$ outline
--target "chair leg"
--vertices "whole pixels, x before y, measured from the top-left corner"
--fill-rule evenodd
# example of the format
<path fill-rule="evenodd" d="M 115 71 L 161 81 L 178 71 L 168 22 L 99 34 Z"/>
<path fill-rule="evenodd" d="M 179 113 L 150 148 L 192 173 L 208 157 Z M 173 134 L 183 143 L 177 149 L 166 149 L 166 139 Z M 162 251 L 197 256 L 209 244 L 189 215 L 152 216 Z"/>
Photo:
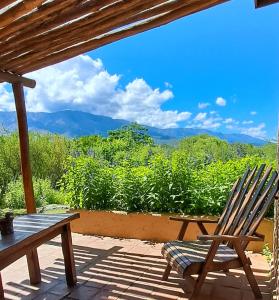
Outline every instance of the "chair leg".
<path fill-rule="evenodd" d="M 262 295 L 257 282 L 254 275 L 252 270 L 249 264 L 242 265 L 249 283 L 256 299 L 262 299 Z"/>
<path fill-rule="evenodd" d="M 190 297 L 190 300 L 194 299 L 199 293 L 202 285 L 204 282 L 206 278 L 208 272 L 207 272 L 205 268 L 203 268 L 203 269 L 196 280 L 193 291 Z"/>
<path fill-rule="evenodd" d="M 167 281 L 172 268 L 172 267 L 168 262 L 168 264 L 164 272 L 162 279 L 163 281 Z"/>
<path fill-rule="evenodd" d="M 242 263 L 242 266 L 244 270 L 249 283 L 256 299 L 262 299 L 262 295 L 257 282 L 250 266 L 251 263 L 249 257 L 248 259 L 244 251 L 241 247 L 241 243 L 236 241 L 234 244 L 234 247 Z"/>
<path fill-rule="evenodd" d="M 207 254 L 205 262 L 200 272 L 195 284 L 194 289 L 190 298 L 191 300 L 195 298 L 194 297 L 198 295 L 201 289 L 201 287 L 206 278 L 208 271 L 213 262 L 214 258 L 219 246 L 220 242 L 218 241 L 213 241 Z"/>

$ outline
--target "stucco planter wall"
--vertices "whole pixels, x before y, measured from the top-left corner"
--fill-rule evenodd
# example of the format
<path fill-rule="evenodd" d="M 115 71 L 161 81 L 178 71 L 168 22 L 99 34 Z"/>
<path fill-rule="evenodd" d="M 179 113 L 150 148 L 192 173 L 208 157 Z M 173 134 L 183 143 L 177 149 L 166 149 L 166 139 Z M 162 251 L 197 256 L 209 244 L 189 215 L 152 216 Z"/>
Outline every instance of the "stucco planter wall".
<path fill-rule="evenodd" d="M 169 218 L 170 214 L 133 213 L 102 211 L 75 210 L 80 213 L 80 219 L 74 220 L 72 223 L 72 231 L 77 233 L 93 235 L 98 235 L 125 238 L 132 238 L 144 240 L 149 240 L 161 242 L 176 239 L 181 223 L 179 222 L 170 221 Z M 259 227 L 258 232 L 265 235 L 265 242 L 250 243 L 248 249 L 259 253 L 265 243 L 269 244 L 270 250 L 272 248 L 273 222 L 270 220 L 264 219 Z M 188 228 L 186 234 L 185 239 L 190 240 L 196 239 L 197 235 L 201 234 L 196 224 L 191 223 Z M 210 233 L 213 233 L 216 225 L 214 224 L 206 224 L 205 226 Z"/>

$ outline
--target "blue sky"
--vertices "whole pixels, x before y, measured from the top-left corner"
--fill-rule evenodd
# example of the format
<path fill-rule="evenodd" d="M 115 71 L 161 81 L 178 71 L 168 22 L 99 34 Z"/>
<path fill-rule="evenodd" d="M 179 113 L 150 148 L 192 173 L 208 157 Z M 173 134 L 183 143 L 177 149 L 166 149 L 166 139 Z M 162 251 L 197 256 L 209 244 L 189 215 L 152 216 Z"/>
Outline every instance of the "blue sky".
<path fill-rule="evenodd" d="M 249 121 L 254 121 L 254 124 L 265 122 L 268 137 L 272 137 L 276 135 L 279 101 L 279 4 L 255 10 L 253 0 L 233 0 L 227 3 L 220 5 L 174 22 L 168 25 L 106 46 L 89 54 L 94 58 L 101 58 L 110 72 L 123 74 L 122 82 L 126 83 L 136 77 L 143 78 L 153 87 L 159 87 L 164 88 L 164 82 L 170 82 L 174 96 L 173 100 L 166 102 L 163 108 L 196 113 L 217 110 L 223 117 Z M 223 108 L 213 104 L 218 96 L 227 99 L 227 105 Z M 198 102 L 208 102 L 212 105 L 204 110 L 198 109 Z M 257 115 L 251 116 L 250 111 L 256 111 Z M 223 125 L 219 130 L 228 131 Z"/>
<path fill-rule="evenodd" d="M 197 127 L 223 132 L 243 133 L 274 140 L 277 131 L 279 99 L 279 4 L 255 10 L 253 0 L 232 0 L 226 3 L 184 18 L 164 26 L 114 43 L 68 61 L 28 74 L 29 77 L 36 79 L 37 85 L 34 90 L 25 90 L 28 111 L 45 111 L 49 112 L 67 109 L 79 110 L 137 122 L 143 124 L 164 128 L 171 127 Z M 0 84 L 1 110 L 14 110 L 13 98 L 9 86 Z"/>

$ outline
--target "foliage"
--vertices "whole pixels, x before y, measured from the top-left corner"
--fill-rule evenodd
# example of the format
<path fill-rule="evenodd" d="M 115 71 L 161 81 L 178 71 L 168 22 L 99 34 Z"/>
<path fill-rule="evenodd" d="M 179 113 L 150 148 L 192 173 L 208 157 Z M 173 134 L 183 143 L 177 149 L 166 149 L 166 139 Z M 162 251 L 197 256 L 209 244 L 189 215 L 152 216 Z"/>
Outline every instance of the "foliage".
<path fill-rule="evenodd" d="M 67 156 L 69 155 L 70 141 L 64 137 L 56 135 L 47 134 L 31 133 L 29 138 L 30 142 L 30 154 L 33 174 L 35 178 L 49 179 L 53 187 L 55 187 L 57 182 L 61 177 L 64 172 L 63 166 Z M 19 150 L 18 135 L 15 133 L 10 134 L 0 135 L 0 205 L 3 205 L 3 198 L 9 182 L 14 181 L 20 177 L 20 161 Z"/>
<path fill-rule="evenodd" d="M 218 214 L 222 211 L 230 189 L 237 177 L 241 176 L 247 167 L 253 167 L 264 162 L 269 165 L 276 166 L 276 145 L 270 144 L 260 147 L 243 144 L 230 144 L 220 139 L 204 135 L 186 138 L 180 141 L 177 146 L 161 145 L 156 145 L 148 134 L 147 129 L 137 124 L 134 124 L 109 132 L 107 137 L 93 136 L 77 138 L 72 140 L 56 135 L 34 133 L 30 134 L 30 146 L 33 175 L 37 178 L 34 182 L 37 205 L 41 206 L 47 203 L 62 203 L 66 201 L 70 206 L 77 208 L 137 211 L 166 212 L 192 214 Z M 0 137 L 0 205 L 18 208 L 24 207 L 22 186 L 20 176 L 18 137 L 16 133 L 10 134 L 6 133 Z"/>
<path fill-rule="evenodd" d="M 33 182 L 34 190 L 34 194 L 36 202 L 36 207 L 40 207 L 47 204 L 62 203 L 64 202 L 64 198 L 62 193 L 52 188 L 50 180 L 46 179 L 35 179 L 34 177 Z M 22 178 L 12 181 L 8 184 L 6 192 L 4 198 L 5 207 L 12 209 L 21 209 L 25 207 L 24 195 L 23 190 L 22 182 Z"/>
<path fill-rule="evenodd" d="M 269 247 L 269 244 L 264 244 L 262 252 L 263 255 L 269 263 L 271 263 L 273 256 L 272 252 Z"/>

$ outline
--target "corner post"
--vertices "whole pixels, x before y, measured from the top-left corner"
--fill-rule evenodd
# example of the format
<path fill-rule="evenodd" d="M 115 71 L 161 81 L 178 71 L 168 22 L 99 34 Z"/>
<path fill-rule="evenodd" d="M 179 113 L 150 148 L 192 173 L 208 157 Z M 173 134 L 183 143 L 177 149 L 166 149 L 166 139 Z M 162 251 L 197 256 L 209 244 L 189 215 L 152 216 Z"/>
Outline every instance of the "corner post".
<path fill-rule="evenodd" d="M 13 91 L 15 100 L 16 111 L 17 115 L 19 136 L 20 148 L 21 166 L 23 182 L 24 191 L 27 213 L 36 213 L 36 209 L 34 195 L 32 179 L 31 165 L 29 151 L 29 143 L 28 130 L 27 117 L 24 96 L 23 84 L 19 82 L 12 84 Z"/>
<path fill-rule="evenodd" d="M 29 142 L 28 129 L 27 116 L 24 96 L 23 83 L 19 82 L 14 82 L 12 85 L 15 101 L 16 110 L 18 123 L 19 139 L 20 148 L 21 166 L 25 199 L 27 213 L 36 213 L 36 208 L 33 187 L 31 165 L 29 151 Z M 26 255 L 29 272 L 30 280 L 30 284 L 36 284 L 41 282 L 41 277 L 37 249 L 35 248 Z"/>

